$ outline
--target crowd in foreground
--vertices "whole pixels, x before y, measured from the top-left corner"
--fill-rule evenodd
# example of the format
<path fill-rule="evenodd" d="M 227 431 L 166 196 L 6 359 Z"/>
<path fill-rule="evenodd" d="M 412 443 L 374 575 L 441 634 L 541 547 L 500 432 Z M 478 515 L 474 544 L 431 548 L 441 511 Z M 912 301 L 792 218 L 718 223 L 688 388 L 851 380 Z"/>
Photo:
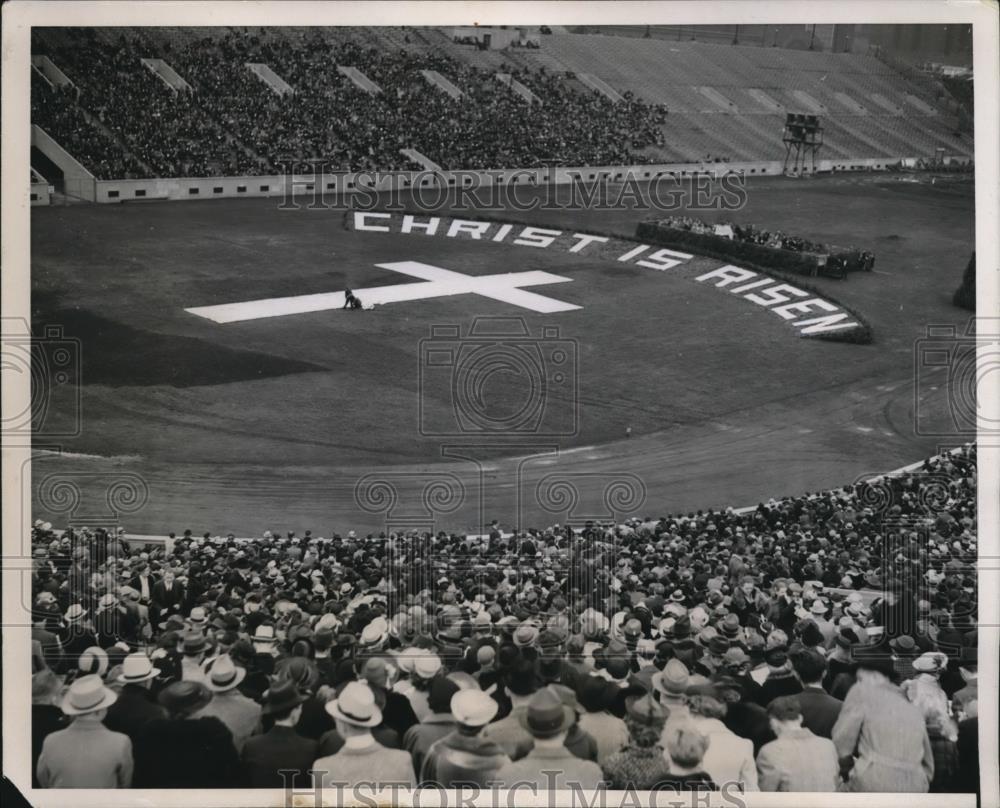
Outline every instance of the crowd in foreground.
<path fill-rule="evenodd" d="M 660 161 L 647 147 L 664 143 L 665 107 L 643 103 L 629 94 L 616 103 L 557 74 L 509 65 L 503 69 L 531 89 L 538 101 L 529 103 L 497 79 L 496 71 L 481 69 L 431 51 L 371 47 L 359 41 L 332 41 L 322 32 L 302 41 L 232 32 L 174 47 L 152 35 L 122 36 L 115 45 L 77 31 L 76 41 L 51 47 L 41 38 L 32 50 L 48 54 L 78 88 L 79 96 L 53 92 L 41 84 L 34 88 L 33 122 L 55 130 L 56 139 L 69 136 L 60 119 L 73 118 L 93 136 L 77 157 L 101 178 L 282 174 L 283 165 L 296 161 L 325 161 L 332 171 L 419 170 L 400 150 L 414 148 L 444 169 L 490 169 L 547 165 L 629 165 Z M 149 57 L 163 58 L 185 80 L 187 88 L 171 89 L 141 61 Z M 249 63 L 265 63 L 295 91 L 281 96 L 247 67 Z M 380 87 L 378 94 L 366 93 L 338 71 L 338 65 L 356 68 Z M 436 70 L 464 94 L 455 99 L 424 79 L 423 70 Z M 65 148 L 80 147 L 80 138 L 71 138 Z"/>
<path fill-rule="evenodd" d="M 123 533 L 82 528 L 57 533 L 40 521 L 34 528 L 32 756 L 36 786 L 51 788 L 296 788 L 432 783 L 531 788 L 909 792 L 978 791 L 976 450 L 968 447 L 927 461 L 916 471 L 826 492 L 770 501 L 748 511 L 709 511 L 601 526 L 505 532 L 496 524 L 487 536 L 397 534 L 325 537 L 267 532 L 257 539 L 185 534 L 163 549 L 132 549 Z"/>

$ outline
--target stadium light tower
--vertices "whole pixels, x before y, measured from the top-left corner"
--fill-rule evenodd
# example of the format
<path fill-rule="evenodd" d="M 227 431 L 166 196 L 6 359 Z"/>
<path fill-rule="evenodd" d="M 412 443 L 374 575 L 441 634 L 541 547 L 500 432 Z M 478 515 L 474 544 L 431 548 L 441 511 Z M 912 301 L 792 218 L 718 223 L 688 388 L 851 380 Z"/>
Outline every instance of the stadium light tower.
<path fill-rule="evenodd" d="M 807 168 L 807 157 L 809 162 L 808 170 L 812 172 L 816 170 L 816 154 L 823 142 L 823 130 L 816 115 L 809 114 L 787 113 L 782 139 L 786 146 L 786 152 L 783 168 L 784 173 L 799 177 Z"/>

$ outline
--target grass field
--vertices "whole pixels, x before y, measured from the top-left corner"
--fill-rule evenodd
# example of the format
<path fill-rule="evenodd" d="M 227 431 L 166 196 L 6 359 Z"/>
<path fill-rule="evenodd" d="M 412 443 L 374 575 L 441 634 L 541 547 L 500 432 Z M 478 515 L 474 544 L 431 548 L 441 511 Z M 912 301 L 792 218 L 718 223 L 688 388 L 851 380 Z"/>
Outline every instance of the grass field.
<path fill-rule="evenodd" d="M 838 177 L 810 180 L 751 180 L 747 208 L 725 217 L 876 252 L 878 272 L 817 284 L 865 316 L 875 331 L 875 344 L 864 346 L 800 339 L 775 315 L 692 280 L 722 262 L 701 258 L 678 270 L 662 272 L 560 252 L 462 240 L 347 231 L 340 211 L 280 211 L 273 199 L 36 208 L 32 212 L 32 284 L 34 325 L 58 324 L 83 345 L 79 383 L 56 391 L 46 427 L 53 430 L 72 421 L 74 395 L 82 393 L 82 431 L 62 447 L 77 456 L 36 460 L 35 486 L 53 472 L 84 473 L 88 499 L 98 500 L 105 479 L 124 468 L 147 479 L 150 501 L 123 521 L 136 532 L 176 529 L 258 532 L 266 527 L 323 531 L 418 521 L 422 507 L 380 514 L 360 506 L 354 484 L 370 471 L 396 475 L 398 492 L 417 492 L 430 474 L 452 473 L 478 491 L 435 520 L 438 525 L 468 530 L 491 518 L 550 522 L 576 515 L 537 503 L 538 479 L 555 471 L 577 475 L 582 503 L 617 473 L 639 477 L 645 492 L 640 513 L 732 504 L 849 481 L 862 472 L 885 470 L 936 449 L 937 441 L 914 434 L 913 345 L 932 323 L 964 324 L 964 313 L 949 304 L 973 244 L 974 204 L 971 183 L 909 183 L 894 177 Z M 420 434 L 418 403 L 447 420 L 453 394 L 441 380 L 420 388 L 420 345 L 437 325 L 468 326 L 476 316 L 522 316 L 532 334 L 551 324 L 578 351 L 579 428 L 571 436 L 541 442 L 561 452 L 529 465 L 510 457 L 531 452 L 505 447 L 481 449 L 482 469 L 442 457 L 442 438 Z M 221 325 L 183 311 L 188 307 L 401 283 L 407 278 L 373 265 L 408 259 L 474 275 L 540 270 L 573 280 L 532 290 L 582 307 L 577 311 L 543 315 L 472 295 L 383 305 L 370 312 L 329 311 Z M 520 216 L 526 222 L 579 231 L 613 231 L 627 238 L 647 212 L 542 211 Z M 516 407 L 525 390 L 518 378 L 500 373 L 484 388 L 490 407 L 501 413 Z M 35 496 L 37 515 L 62 519 Z"/>

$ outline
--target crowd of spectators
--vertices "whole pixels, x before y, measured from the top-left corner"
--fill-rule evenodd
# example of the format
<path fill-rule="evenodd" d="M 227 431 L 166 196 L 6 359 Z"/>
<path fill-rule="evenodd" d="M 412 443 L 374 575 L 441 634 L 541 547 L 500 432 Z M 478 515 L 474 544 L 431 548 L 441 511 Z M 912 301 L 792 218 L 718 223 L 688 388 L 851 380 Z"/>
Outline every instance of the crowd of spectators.
<path fill-rule="evenodd" d="M 540 102 L 530 104 L 496 79 L 495 74 L 428 51 L 371 47 L 349 40 L 330 40 L 320 34 L 293 40 L 230 32 L 175 47 L 149 36 L 110 43 L 83 35 L 79 43 L 50 46 L 36 42 L 79 88 L 78 106 L 89 112 L 119 139 L 96 138 L 85 159 L 106 179 L 109 169 L 120 167 L 140 176 L 206 176 L 275 173 L 291 160 L 321 160 L 339 170 L 399 170 L 416 168 L 399 150 L 412 147 L 445 169 L 487 169 L 543 165 L 614 165 L 656 162 L 646 149 L 664 142 L 665 107 L 643 103 L 629 94 L 617 104 L 597 93 L 574 89 L 564 76 L 510 66 L 509 72 L 534 91 Z M 143 57 L 163 57 L 193 89 L 172 90 L 140 62 Z M 279 95 L 245 66 L 250 61 L 266 64 L 294 88 L 294 94 Z M 337 71 L 338 64 L 356 67 L 380 87 L 383 92 L 369 95 Z M 420 70 L 436 70 L 463 90 L 457 100 L 426 81 Z M 122 165 L 121 153 L 134 157 L 131 166 Z"/>
<path fill-rule="evenodd" d="M 768 501 L 748 510 L 711 510 L 603 525 L 506 532 L 495 522 L 486 536 L 413 533 L 321 536 L 267 531 L 252 539 L 185 533 L 165 546 L 130 547 L 123 530 L 68 529 L 58 535 L 47 522 L 33 528 L 33 621 L 32 742 L 35 782 L 43 787 L 269 787 L 381 783 L 535 783 L 540 789 L 578 787 L 819 791 L 976 791 L 978 782 L 976 449 L 970 446 L 927 461 L 915 471 L 819 493 Z M 280 770 L 297 771 L 295 783 L 284 783 Z"/>
<path fill-rule="evenodd" d="M 76 102 L 76 94 L 72 87 L 52 87 L 32 72 L 31 93 L 31 121 L 42 129 L 98 178 L 147 178 L 149 174 L 115 139 L 93 125 Z"/>
<path fill-rule="evenodd" d="M 116 45 L 90 40 L 83 46 L 64 46 L 53 50 L 51 57 L 79 89 L 78 103 L 116 136 L 124 149 L 144 166 L 143 177 L 244 175 L 263 173 L 264 162 L 250 155 L 234 143 L 222 124 L 203 109 L 203 96 L 193 90 L 172 89 L 141 62 L 142 57 L 153 55 L 150 49 L 121 37 Z M 101 172 L 101 179 L 118 178 Z"/>

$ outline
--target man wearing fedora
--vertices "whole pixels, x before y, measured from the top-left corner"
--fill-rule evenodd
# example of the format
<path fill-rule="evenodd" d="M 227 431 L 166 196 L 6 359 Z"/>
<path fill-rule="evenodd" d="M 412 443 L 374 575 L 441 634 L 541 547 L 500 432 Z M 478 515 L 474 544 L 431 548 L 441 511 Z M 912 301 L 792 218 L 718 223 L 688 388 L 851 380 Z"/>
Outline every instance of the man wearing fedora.
<path fill-rule="evenodd" d="M 600 767 L 594 762 L 576 757 L 564 744 L 568 730 L 576 720 L 573 708 L 565 704 L 553 687 L 547 686 L 532 696 L 527 708 L 519 717 L 521 723 L 534 740 L 534 746 L 526 756 L 501 768 L 497 773 L 496 780 L 508 788 L 516 784 L 527 784 L 542 792 L 550 790 L 570 790 L 571 784 L 581 789 L 596 789 L 601 786 L 603 777 Z"/>
<path fill-rule="evenodd" d="M 263 711 L 274 723 L 266 733 L 248 738 L 242 747 L 242 763 L 250 788 L 287 788 L 300 789 L 307 788 L 311 782 L 310 770 L 317 755 L 317 742 L 298 733 L 295 728 L 301 716 L 302 706 L 307 697 L 298 690 L 294 683 L 286 679 L 275 683 L 267 692 Z M 288 771 L 293 772 L 289 781 Z"/>
<path fill-rule="evenodd" d="M 203 682 L 207 681 L 207 676 L 202 666 L 205 657 L 210 648 L 209 640 L 202 630 L 191 628 L 183 632 L 179 649 L 181 654 L 180 666 L 182 679 L 188 681 L 196 681 Z"/>
<path fill-rule="evenodd" d="M 457 692 L 451 698 L 450 709 L 455 721 L 455 730 L 432 744 L 425 756 L 419 779 L 423 783 L 433 783 L 443 788 L 456 788 L 470 782 L 485 788 L 495 779 L 498 771 L 510 763 L 510 759 L 499 745 L 483 737 L 483 730 L 496 715 L 498 710 L 498 703 L 482 690 L 465 689 Z"/>
<path fill-rule="evenodd" d="M 120 686 L 118 693 L 118 699 L 108 710 L 104 723 L 108 729 L 126 734 L 134 743 L 143 727 L 150 721 L 167 717 L 165 709 L 156 702 L 150 689 L 154 680 L 161 674 L 160 668 L 154 667 L 150 659 L 145 653 L 137 652 L 127 656 L 122 663 L 122 669 L 116 681 Z"/>
<path fill-rule="evenodd" d="M 661 746 L 666 747 L 666 735 L 673 725 L 690 720 L 690 713 L 685 697 L 690 679 L 689 671 L 682 661 L 670 658 L 660 673 L 654 675 L 651 682 L 654 694 L 660 703 L 667 711 L 666 721 L 661 738 Z"/>
<path fill-rule="evenodd" d="M 125 734 L 110 731 L 103 723 L 107 710 L 117 699 L 116 694 L 106 687 L 98 675 L 87 675 L 74 680 L 61 704 L 61 710 L 73 720 L 67 728 L 52 733 L 45 738 L 36 768 L 38 782 L 42 788 L 83 788 L 94 789 L 127 788 L 132 784 L 133 770 L 132 742 Z"/>
<path fill-rule="evenodd" d="M 237 752 L 241 751 L 246 740 L 252 735 L 260 731 L 262 711 L 260 705 L 240 692 L 237 688 L 246 676 L 246 670 L 236 665 L 227 653 L 205 663 L 204 668 L 207 678 L 206 685 L 214 694 L 212 700 L 204 707 L 196 713 L 194 717 L 215 716 L 225 724 L 232 734 L 233 742 Z"/>
<path fill-rule="evenodd" d="M 140 731 L 135 746 L 135 788 L 234 788 L 243 785 L 241 767 L 229 729 L 215 716 L 195 717 L 198 712 L 211 701 L 213 694 L 202 681 L 174 681 L 159 694 L 159 703 L 167 710 L 168 718 L 150 721 Z"/>
<path fill-rule="evenodd" d="M 373 782 L 411 787 L 417 785 L 410 755 L 406 751 L 389 749 L 378 743 L 370 731 L 382 722 L 382 715 L 371 688 L 361 682 L 353 681 L 347 683 L 337 698 L 327 703 L 326 709 L 334 719 L 338 733 L 344 740 L 344 746 L 333 755 L 317 759 L 313 764 L 315 784 L 325 788 L 336 785 L 348 788 L 356 784 Z"/>

